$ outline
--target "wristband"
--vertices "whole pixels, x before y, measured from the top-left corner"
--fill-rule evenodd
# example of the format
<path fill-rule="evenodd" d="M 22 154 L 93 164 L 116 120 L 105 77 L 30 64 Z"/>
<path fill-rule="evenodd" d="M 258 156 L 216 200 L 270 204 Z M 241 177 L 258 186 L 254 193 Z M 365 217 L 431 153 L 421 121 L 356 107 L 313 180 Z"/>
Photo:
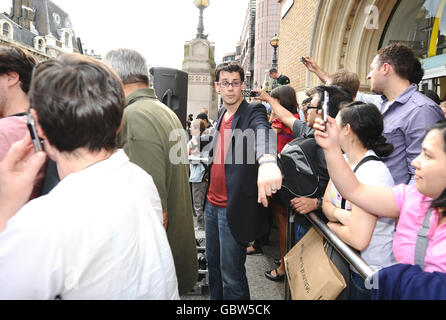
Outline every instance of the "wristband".
<path fill-rule="evenodd" d="M 277 160 L 275 158 L 271 157 L 264 157 L 260 158 L 258 162 L 259 164 L 260 165 L 266 163 L 277 163 Z"/>

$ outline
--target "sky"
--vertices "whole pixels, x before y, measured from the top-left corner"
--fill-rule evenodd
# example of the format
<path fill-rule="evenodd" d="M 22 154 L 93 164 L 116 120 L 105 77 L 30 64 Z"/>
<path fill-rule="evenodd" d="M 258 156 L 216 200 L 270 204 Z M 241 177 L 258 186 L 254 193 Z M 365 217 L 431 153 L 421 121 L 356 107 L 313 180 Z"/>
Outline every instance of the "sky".
<path fill-rule="evenodd" d="M 76 37 L 80 37 L 85 49 L 92 50 L 97 54 L 104 55 L 108 50 L 116 48 L 132 48 L 142 53 L 146 58 L 151 66 L 165 67 L 181 69 L 184 56 L 184 42 L 194 39 L 197 33 L 199 11 L 194 5 L 194 0 L 88 0 L 51 0 L 69 14 Z M 223 54 L 235 51 L 236 42 L 239 41 L 249 0 L 210 0 L 210 5 L 204 12 L 204 18 L 205 34 L 209 34 L 208 40 L 215 43 L 215 59 L 217 63 L 221 62 Z M 13 0 L 0 0 L 0 12 L 9 12 Z"/>

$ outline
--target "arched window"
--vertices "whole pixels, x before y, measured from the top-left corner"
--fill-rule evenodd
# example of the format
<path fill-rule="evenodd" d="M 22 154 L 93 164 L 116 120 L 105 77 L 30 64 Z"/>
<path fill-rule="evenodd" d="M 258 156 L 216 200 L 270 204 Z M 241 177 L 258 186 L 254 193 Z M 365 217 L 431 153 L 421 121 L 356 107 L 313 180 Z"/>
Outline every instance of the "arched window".
<path fill-rule="evenodd" d="M 69 48 L 70 46 L 70 34 L 67 32 L 65 32 L 65 37 L 64 42 L 65 42 L 64 44 L 66 48 Z"/>
<path fill-rule="evenodd" d="M 446 9 L 445 7 L 446 1 L 442 0 L 401 0 L 399 4 L 395 9 L 387 25 L 381 41 L 380 47 L 384 47 L 392 43 L 401 42 L 413 48 L 419 57 L 426 58 L 446 53 Z"/>
<path fill-rule="evenodd" d="M 2 29 L 2 35 L 7 38 L 10 38 L 11 32 L 9 24 L 5 23 L 4 22 Z"/>
<path fill-rule="evenodd" d="M 38 49 L 39 51 L 43 51 L 44 49 L 44 43 L 43 39 L 39 39 L 38 42 Z"/>

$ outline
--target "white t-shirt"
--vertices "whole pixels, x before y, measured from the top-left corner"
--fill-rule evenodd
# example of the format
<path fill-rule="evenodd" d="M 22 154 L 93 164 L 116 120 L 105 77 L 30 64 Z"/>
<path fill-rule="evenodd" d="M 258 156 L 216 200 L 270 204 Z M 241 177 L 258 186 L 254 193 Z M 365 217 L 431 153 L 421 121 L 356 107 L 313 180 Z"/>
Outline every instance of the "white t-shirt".
<path fill-rule="evenodd" d="M 162 211 L 159 195 L 152 179 L 144 170 L 129 162 L 128 158 L 122 150 L 118 150 L 108 159 L 97 163 L 79 172 L 71 174 L 65 178 L 47 195 L 31 201 L 9 220 L 6 228 L 0 235 L 0 299 L 53 299 L 58 296 L 64 299 L 179 299 L 175 269 L 173 259 L 165 231 L 162 225 Z"/>
<path fill-rule="evenodd" d="M 366 103 L 371 103 L 375 105 L 379 110 L 381 110 L 381 106 L 383 99 L 381 95 L 375 94 L 366 93 L 358 92 L 356 97 L 356 101 L 360 101 Z"/>
<path fill-rule="evenodd" d="M 382 217 L 378 217 L 373 234 L 368 247 L 361 252 L 361 257 L 375 270 L 387 267 L 396 263 L 393 253 L 392 247 L 395 230 L 395 219 Z M 392 175 L 384 163 L 380 161 L 371 160 L 361 165 L 358 169 L 355 174 L 358 180 L 364 184 L 376 186 L 394 186 L 394 181 Z M 330 193 L 330 198 L 332 203 L 340 209 L 341 203 L 342 197 L 333 184 Z M 365 156 L 376 156 L 375 151 L 369 150 Z M 346 200 L 346 210 L 351 210 L 352 206 L 350 202 Z M 345 156 L 346 160 L 348 161 L 347 157 Z"/>

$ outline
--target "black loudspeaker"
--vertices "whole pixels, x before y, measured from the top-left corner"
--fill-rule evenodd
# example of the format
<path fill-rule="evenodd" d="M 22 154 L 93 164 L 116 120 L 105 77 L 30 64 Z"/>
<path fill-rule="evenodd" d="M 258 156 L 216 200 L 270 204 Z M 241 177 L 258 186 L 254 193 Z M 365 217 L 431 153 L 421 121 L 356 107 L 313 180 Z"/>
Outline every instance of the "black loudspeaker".
<path fill-rule="evenodd" d="M 175 69 L 159 67 L 154 67 L 149 70 L 152 76 L 152 81 L 155 92 L 159 100 L 170 108 L 178 117 L 184 128 L 186 124 L 188 94 L 188 73 Z"/>

